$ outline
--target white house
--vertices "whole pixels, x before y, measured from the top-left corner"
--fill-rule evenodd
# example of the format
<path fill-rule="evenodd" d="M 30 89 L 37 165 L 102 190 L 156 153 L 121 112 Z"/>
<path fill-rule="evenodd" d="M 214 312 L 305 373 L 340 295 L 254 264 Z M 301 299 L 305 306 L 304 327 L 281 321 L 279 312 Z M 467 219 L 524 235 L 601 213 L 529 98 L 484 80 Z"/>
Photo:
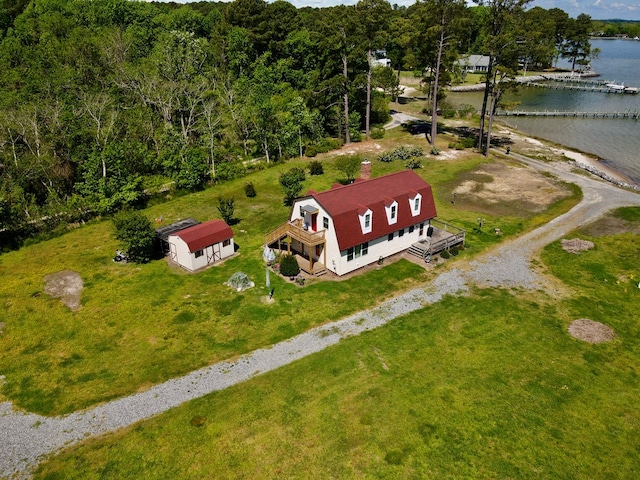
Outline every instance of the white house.
<path fill-rule="evenodd" d="M 340 276 L 394 254 L 408 249 L 415 243 L 426 238 L 429 231 L 429 222 L 437 216 L 431 186 L 410 169 L 369 180 L 370 162 L 363 162 L 361 178 L 349 185 L 337 185 L 324 192 L 308 192 L 307 196 L 295 200 L 291 212 L 289 221 L 265 236 L 265 244 L 283 247 L 283 240 L 287 250 L 298 255 L 301 268 L 309 273 L 317 274 L 325 268 Z"/>
<path fill-rule="evenodd" d="M 230 256 L 234 253 L 235 249 L 232 230 L 227 223 L 219 219 L 215 219 L 197 224 L 184 229 L 173 232 L 168 235 L 169 254 L 171 260 L 189 271 L 194 271 L 200 269 Z"/>
<path fill-rule="evenodd" d="M 465 71 L 472 73 L 487 73 L 489 64 L 489 56 L 481 55 L 469 55 L 459 59 L 456 63 L 464 68 Z"/>

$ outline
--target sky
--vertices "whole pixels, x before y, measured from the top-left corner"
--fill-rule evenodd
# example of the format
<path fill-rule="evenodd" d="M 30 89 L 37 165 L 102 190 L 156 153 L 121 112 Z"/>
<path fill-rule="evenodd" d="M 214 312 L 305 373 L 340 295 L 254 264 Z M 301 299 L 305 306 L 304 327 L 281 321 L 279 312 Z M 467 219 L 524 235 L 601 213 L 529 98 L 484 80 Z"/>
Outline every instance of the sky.
<path fill-rule="evenodd" d="M 530 7 L 537 6 L 547 9 L 556 8 L 560 8 L 574 18 L 583 13 L 590 15 L 593 19 L 598 20 L 619 19 L 640 21 L 640 0 L 533 0 L 529 5 Z M 318 8 L 332 6 L 339 4 L 356 4 L 358 0 L 286 0 L 290 3 L 297 7 L 309 6 Z M 389 0 L 391 4 L 395 4 L 407 6 L 415 3 L 415 0 Z M 191 0 L 172 0 L 180 3 L 184 3 Z M 473 1 L 467 0 L 468 5 Z"/>

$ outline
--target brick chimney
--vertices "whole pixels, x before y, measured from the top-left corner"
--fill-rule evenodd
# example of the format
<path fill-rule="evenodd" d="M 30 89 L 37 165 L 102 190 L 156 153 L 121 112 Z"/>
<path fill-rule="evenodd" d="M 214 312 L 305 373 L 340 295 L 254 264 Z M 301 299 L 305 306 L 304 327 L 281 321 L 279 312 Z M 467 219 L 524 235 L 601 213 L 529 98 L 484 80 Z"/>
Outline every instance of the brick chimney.
<path fill-rule="evenodd" d="M 361 162 L 360 177 L 361 180 L 367 180 L 371 178 L 371 162 L 365 159 L 365 161 Z"/>

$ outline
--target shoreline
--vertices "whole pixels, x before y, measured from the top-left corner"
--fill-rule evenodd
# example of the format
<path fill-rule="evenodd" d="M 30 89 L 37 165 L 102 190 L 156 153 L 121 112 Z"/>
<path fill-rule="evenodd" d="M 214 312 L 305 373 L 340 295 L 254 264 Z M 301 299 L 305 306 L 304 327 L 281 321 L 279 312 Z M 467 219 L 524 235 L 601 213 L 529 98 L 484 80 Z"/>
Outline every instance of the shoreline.
<path fill-rule="evenodd" d="M 607 161 L 596 155 L 586 152 L 579 151 L 543 138 L 539 138 L 531 135 L 503 122 L 499 122 L 500 127 L 513 136 L 524 142 L 528 143 L 534 146 L 544 147 L 553 153 L 564 157 L 565 161 L 569 164 L 586 171 L 618 186 L 636 191 L 640 191 L 640 184 L 628 176 L 606 163 Z M 512 151 L 518 153 L 516 149 Z"/>

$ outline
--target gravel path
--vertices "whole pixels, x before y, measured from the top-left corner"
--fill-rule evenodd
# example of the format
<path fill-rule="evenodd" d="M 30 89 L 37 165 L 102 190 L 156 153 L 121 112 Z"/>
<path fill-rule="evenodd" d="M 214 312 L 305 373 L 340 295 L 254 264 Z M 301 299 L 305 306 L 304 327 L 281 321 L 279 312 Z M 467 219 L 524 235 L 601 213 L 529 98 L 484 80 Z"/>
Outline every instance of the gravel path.
<path fill-rule="evenodd" d="M 381 326 L 396 318 L 438 301 L 446 295 L 459 295 L 468 291 L 469 285 L 511 287 L 527 289 L 541 289 L 545 287 L 541 278 L 531 267 L 531 258 L 544 246 L 617 207 L 627 205 L 640 205 L 640 195 L 620 189 L 603 181 L 571 173 L 567 164 L 547 164 L 511 153 L 511 156 L 539 170 L 549 171 L 564 180 L 576 183 L 583 189 L 584 200 L 571 210 L 538 229 L 504 244 L 470 263 L 466 269 L 456 268 L 442 273 L 428 286 L 412 290 L 390 300 L 375 308 L 358 313 L 336 322 L 316 328 L 268 348 L 256 350 L 232 362 L 222 362 L 155 386 L 144 392 L 123 398 L 62 417 L 45 417 L 29 413 L 14 412 L 10 402 L 0 403 L 0 477 L 28 478 L 32 469 L 46 456 L 66 446 L 81 442 L 89 437 L 107 433 L 161 413 L 185 402 L 228 387 L 277 368 L 336 344 L 341 340 Z"/>

